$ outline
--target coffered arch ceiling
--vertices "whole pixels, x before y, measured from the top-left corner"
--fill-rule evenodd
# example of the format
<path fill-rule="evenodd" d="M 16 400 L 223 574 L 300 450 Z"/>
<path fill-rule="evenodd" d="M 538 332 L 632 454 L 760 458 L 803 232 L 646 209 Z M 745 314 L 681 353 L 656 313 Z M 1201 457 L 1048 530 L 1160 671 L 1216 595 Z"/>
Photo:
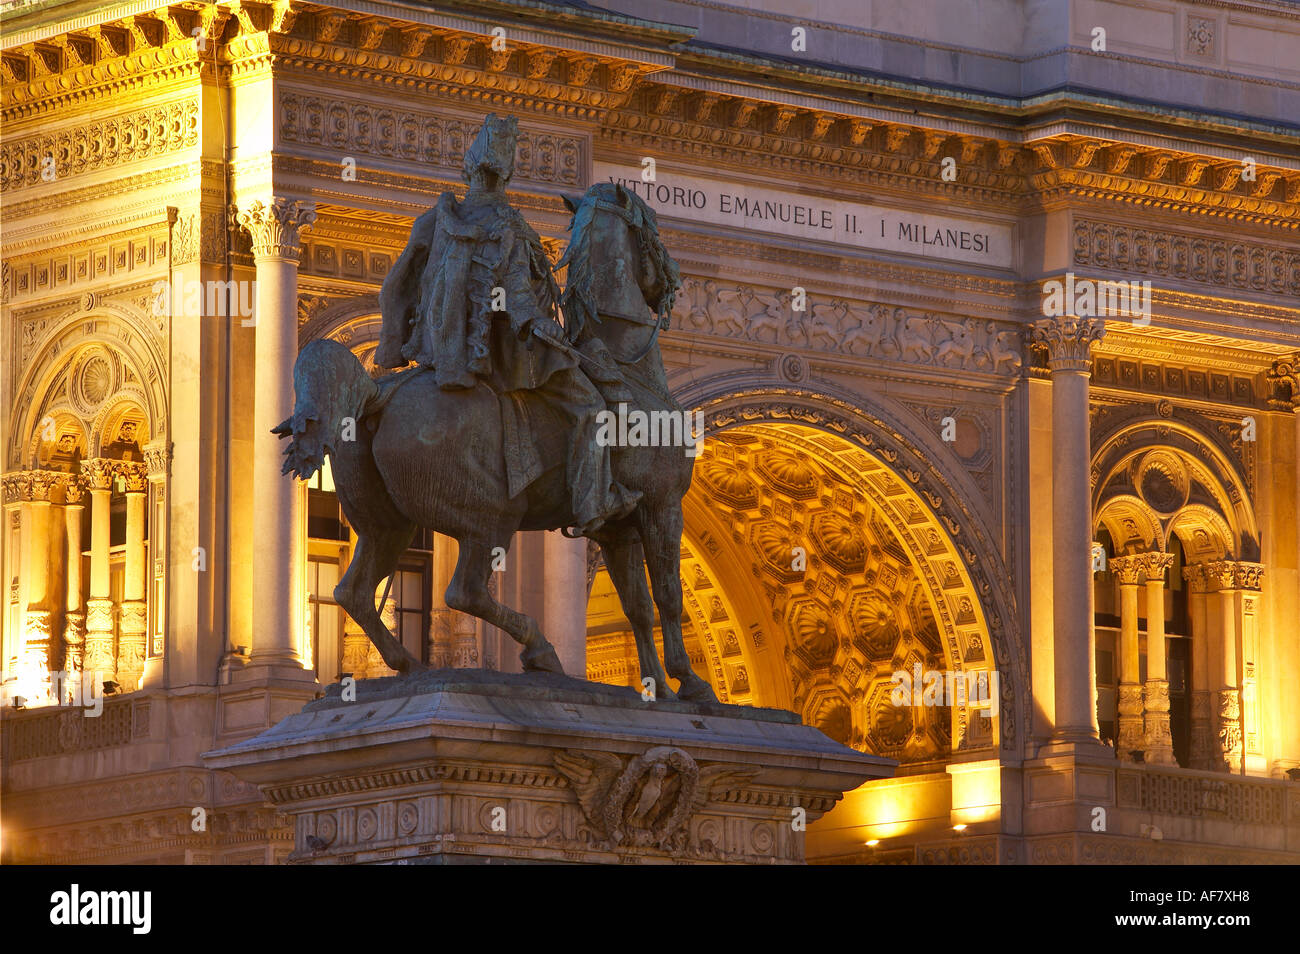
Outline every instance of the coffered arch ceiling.
<path fill-rule="evenodd" d="M 791 709 L 835 739 L 858 748 L 913 763 L 947 761 L 956 746 L 974 750 L 996 746 L 996 723 L 966 707 L 893 705 L 894 672 L 993 670 L 997 667 L 980 598 L 949 533 L 904 476 L 842 436 L 791 421 L 757 421 L 710 433 L 686 498 L 681 577 L 684 591 L 684 632 L 696 671 L 709 680 L 723 701 Z M 631 635 L 624 631 L 612 643 L 608 617 L 620 615 L 603 574 L 593 587 L 594 609 L 605 625 L 591 647 L 593 676 L 635 685 L 636 665 Z"/>

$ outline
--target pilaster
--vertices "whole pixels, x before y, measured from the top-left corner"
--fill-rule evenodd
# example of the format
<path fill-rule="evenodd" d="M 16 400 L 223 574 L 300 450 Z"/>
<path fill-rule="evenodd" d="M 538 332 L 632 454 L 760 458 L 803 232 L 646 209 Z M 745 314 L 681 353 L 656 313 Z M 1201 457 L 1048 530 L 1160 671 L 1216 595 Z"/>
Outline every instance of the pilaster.
<path fill-rule="evenodd" d="M 1033 328 L 1034 341 L 1047 349 L 1052 384 L 1053 514 L 1052 536 L 1053 544 L 1054 666 L 1056 703 L 1054 743 L 1100 747 L 1095 701 L 1096 686 L 1091 547 L 1089 377 L 1091 345 L 1105 334 L 1104 321 L 1067 316 L 1042 319 Z"/>

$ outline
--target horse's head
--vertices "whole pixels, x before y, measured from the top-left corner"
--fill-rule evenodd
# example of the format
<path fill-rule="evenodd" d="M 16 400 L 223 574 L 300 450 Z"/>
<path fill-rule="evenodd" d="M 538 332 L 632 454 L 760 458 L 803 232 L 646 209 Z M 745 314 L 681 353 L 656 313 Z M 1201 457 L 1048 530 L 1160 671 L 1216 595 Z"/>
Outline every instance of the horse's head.
<path fill-rule="evenodd" d="M 572 214 L 570 243 L 559 265 L 568 267 L 566 288 L 561 300 L 569 338 L 576 341 L 585 329 L 604 337 L 615 353 L 627 352 L 617 344 L 644 339 L 656 325 L 667 328 L 669 312 L 681 283 L 678 268 L 660 241 L 655 213 L 640 197 L 620 184 L 602 182 L 590 188 L 580 199 L 564 198 Z M 609 318 L 624 319 L 610 324 Z"/>

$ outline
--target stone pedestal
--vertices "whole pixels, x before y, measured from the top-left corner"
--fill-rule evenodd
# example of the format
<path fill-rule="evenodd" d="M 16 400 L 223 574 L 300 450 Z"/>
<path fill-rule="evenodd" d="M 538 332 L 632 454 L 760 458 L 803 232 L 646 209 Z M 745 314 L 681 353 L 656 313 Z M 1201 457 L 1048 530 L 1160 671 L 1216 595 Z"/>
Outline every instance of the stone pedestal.
<path fill-rule="evenodd" d="M 344 701 L 340 685 L 271 729 L 243 743 L 203 756 L 206 764 L 258 785 L 270 803 L 295 820 L 294 864 L 393 863 L 450 864 L 513 862 L 647 863 L 803 863 L 804 829 L 852 789 L 870 779 L 892 776 L 896 763 L 845 748 L 782 710 L 672 702 L 645 703 L 633 690 L 543 674 L 515 675 L 476 670 L 442 670 L 356 683 L 356 701 Z"/>

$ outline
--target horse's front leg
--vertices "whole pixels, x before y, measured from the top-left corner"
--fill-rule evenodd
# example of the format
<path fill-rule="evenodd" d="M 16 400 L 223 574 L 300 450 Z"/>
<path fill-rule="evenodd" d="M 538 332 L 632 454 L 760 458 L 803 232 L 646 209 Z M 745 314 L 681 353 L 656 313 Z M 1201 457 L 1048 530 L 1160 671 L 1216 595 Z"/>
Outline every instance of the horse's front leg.
<path fill-rule="evenodd" d="M 538 624 L 532 617 L 508 608 L 494 599 L 488 588 L 489 575 L 492 571 L 492 554 L 495 547 L 508 545 L 508 535 L 504 545 L 482 538 L 460 539 L 457 565 L 445 595 L 446 604 L 454 609 L 482 619 L 504 630 L 525 648 L 520 656 L 524 671 L 541 671 L 565 674 L 553 646 L 544 636 Z"/>
<path fill-rule="evenodd" d="M 600 537 L 599 541 L 605 556 L 606 567 L 617 592 L 623 609 L 633 629 L 639 660 L 643 689 L 650 688 L 654 699 L 670 699 L 675 697 L 659 659 L 654 640 L 654 606 L 645 580 L 645 564 L 640 543 L 629 529 L 626 533 L 617 531 Z M 649 688 L 644 685 L 645 679 L 652 680 Z"/>
<path fill-rule="evenodd" d="M 680 554 L 683 519 L 680 501 L 669 506 L 651 509 L 643 505 L 637 512 L 642 546 L 663 634 L 664 660 L 668 673 L 681 682 L 676 694 L 683 700 L 718 703 L 718 698 L 708 683 L 693 671 L 685 648 L 681 629 L 682 593 L 680 578 Z"/>

